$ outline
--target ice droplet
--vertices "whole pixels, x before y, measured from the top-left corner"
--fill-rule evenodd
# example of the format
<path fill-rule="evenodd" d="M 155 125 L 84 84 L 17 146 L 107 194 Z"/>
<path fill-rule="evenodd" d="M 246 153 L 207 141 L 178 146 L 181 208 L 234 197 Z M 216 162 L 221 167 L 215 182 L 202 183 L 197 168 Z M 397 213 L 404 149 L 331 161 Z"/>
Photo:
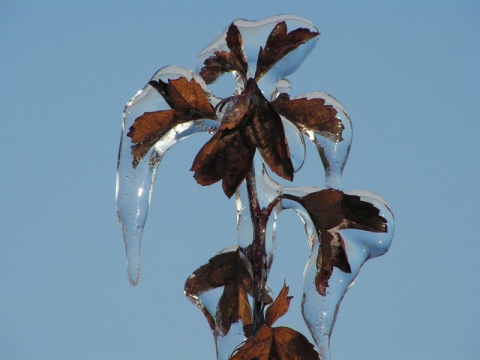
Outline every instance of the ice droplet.
<path fill-rule="evenodd" d="M 306 97 L 307 99 L 318 98 L 323 99 L 326 105 L 332 106 L 337 112 L 336 116 L 341 122 L 344 128 L 342 132 L 342 141 L 336 141 L 330 137 L 328 133 L 322 133 L 309 130 L 304 132 L 307 136 L 316 146 L 324 166 L 326 187 L 340 190 L 342 187 L 342 173 L 346 163 L 348 156 L 352 140 L 352 127 L 350 119 L 346 110 L 335 98 L 328 94 L 320 91 L 314 91 L 294 97 L 301 98 Z"/>

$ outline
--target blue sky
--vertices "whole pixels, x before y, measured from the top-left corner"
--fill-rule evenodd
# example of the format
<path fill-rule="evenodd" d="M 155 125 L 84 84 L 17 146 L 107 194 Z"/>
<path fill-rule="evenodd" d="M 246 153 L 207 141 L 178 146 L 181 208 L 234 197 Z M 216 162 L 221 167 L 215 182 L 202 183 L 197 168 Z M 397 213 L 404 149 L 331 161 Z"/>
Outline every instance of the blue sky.
<path fill-rule="evenodd" d="M 368 261 L 342 303 L 331 341 L 333 360 L 478 359 L 480 278 L 477 263 L 480 246 L 477 225 L 480 216 L 478 186 L 480 181 L 478 104 L 480 99 L 480 3 L 473 1 L 288 1 L 196 2 L 124 1 L 17 1 L 0 2 L 0 120 L 4 130 L 0 133 L 2 176 L 0 271 L 3 281 L 0 300 L 0 358 L 9 360 L 72 359 L 214 359 L 214 341 L 202 314 L 183 295 L 183 284 L 190 273 L 224 247 L 235 244 L 235 203 L 224 196 L 219 185 L 199 187 L 188 170 L 195 154 L 208 137 L 200 134 L 176 146 L 161 163 L 143 243 L 142 273 L 138 287 L 132 287 L 127 280 L 123 243 L 114 204 L 115 174 L 123 106 L 160 67 L 175 64 L 194 69 L 197 54 L 235 18 L 256 19 L 287 13 L 309 18 L 321 32 L 320 41 L 301 68 L 290 77 L 294 94 L 321 89 L 335 96 L 348 109 L 354 128 L 353 144 L 343 178 L 345 190 L 366 189 L 380 193 L 392 207 L 397 223 L 392 247 L 385 256 Z M 281 214 L 277 230 L 278 249 L 269 283 L 276 292 L 286 279 L 295 298 L 283 324 L 306 331 L 299 314 L 302 274 L 308 251 L 291 240 L 305 237 L 300 222 L 292 214 Z M 321 184 L 323 171 L 316 165 L 302 169 L 302 182 Z"/>

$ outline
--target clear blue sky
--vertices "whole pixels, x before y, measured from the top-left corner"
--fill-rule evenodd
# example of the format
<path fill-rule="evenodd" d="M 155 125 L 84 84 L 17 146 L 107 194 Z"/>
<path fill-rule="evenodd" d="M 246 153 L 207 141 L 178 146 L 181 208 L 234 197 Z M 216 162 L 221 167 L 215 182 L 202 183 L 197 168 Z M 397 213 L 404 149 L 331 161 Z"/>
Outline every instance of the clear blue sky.
<path fill-rule="evenodd" d="M 343 301 L 332 338 L 332 360 L 478 359 L 480 278 L 477 262 L 480 246 L 477 226 L 480 216 L 478 186 L 480 182 L 478 106 L 480 102 L 480 4 L 475 1 L 241 1 L 82 1 L 0 1 L 0 131 L 1 197 L 0 275 L 3 279 L 0 298 L 0 360 L 214 359 L 214 341 L 203 315 L 183 296 L 183 284 L 190 273 L 221 249 L 235 243 L 235 203 L 224 196 L 219 185 L 204 188 L 197 185 L 188 169 L 206 135 L 199 135 L 175 147 L 161 164 L 143 243 L 142 273 L 138 287 L 132 287 L 127 280 L 123 243 L 114 205 L 115 172 L 123 106 L 159 67 L 176 64 L 194 69 L 197 53 L 236 18 L 259 19 L 287 12 L 310 19 L 322 32 L 319 43 L 302 67 L 291 77 L 293 94 L 323 89 L 340 100 L 350 114 L 354 130 L 353 146 L 344 174 L 345 190 L 370 189 L 382 195 L 392 207 L 396 218 L 396 231 L 390 253 L 367 263 Z M 294 297 L 291 313 L 282 324 L 306 331 L 299 314 L 302 272 L 309 251 L 291 239 L 304 238 L 303 228 L 294 214 L 281 214 L 278 225 L 278 250 L 272 271 L 271 286 L 277 292 L 286 278 Z M 303 183 L 322 183 L 322 169 L 306 166 Z"/>

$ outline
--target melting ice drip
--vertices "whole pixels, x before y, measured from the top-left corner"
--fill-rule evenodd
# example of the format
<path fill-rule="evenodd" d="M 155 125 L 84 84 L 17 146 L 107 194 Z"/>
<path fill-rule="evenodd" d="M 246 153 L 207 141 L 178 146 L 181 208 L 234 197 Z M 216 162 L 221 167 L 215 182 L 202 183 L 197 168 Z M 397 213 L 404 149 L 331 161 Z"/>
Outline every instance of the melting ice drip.
<path fill-rule="evenodd" d="M 302 314 L 318 348 L 321 359 L 330 359 L 329 342 L 339 305 L 344 295 L 355 279 L 361 267 L 367 260 L 384 254 L 390 246 L 394 227 L 393 216 L 387 204 L 377 195 L 368 191 L 352 191 L 344 193 L 358 196 L 375 207 L 386 224 L 386 232 L 374 232 L 356 229 L 345 229 L 341 231 L 351 269 L 349 274 L 334 267 L 325 296 L 320 294 L 315 285 L 318 251 L 321 242 L 310 215 L 302 204 L 293 200 L 321 190 L 321 187 L 291 187 L 279 184 L 270 177 L 261 157 L 257 154 L 254 159 L 255 185 L 260 207 L 265 209 L 278 199 L 266 228 L 266 247 L 268 262 L 271 266 L 275 244 L 275 224 L 278 214 L 284 210 L 292 210 L 298 214 L 305 227 L 307 238 L 312 251 L 304 272 Z M 132 165 L 131 139 L 126 135 L 136 118 L 147 112 L 170 109 L 163 97 L 151 85 L 147 85 L 127 103 L 123 114 L 122 135 L 118 161 L 116 194 L 117 210 L 122 229 L 127 257 L 128 279 L 133 286 L 138 283 L 140 271 L 140 252 L 142 235 L 148 213 L 152 191 L 158 167 L 163 157 L 172 146 L 193 134 L 200 132 L 215 133 L 219 126 L 219 121 L 205 119 L 192 121 L 178 125 L 166 133 L 150 150 L 134 169 Z M 350 119 L 344 107 L 335 99 L 326 93 L 315 91 L 289 98 L 320 98 L 333 107 L 344 128 L 341 141 L 336 141 L 321 133 L 309 130 L 300 131 L 297 127 L 282 117 L 295 173 L 301 169 L 305 158 L 305 137 L 316 145 L 325 171 L 325 188 L 342 190 L 342 172 L 348 156 L 352 135 Z M 268 35 L 277 22 L 285 21 L 289 29 L 304 28 L 317 31 L 314 25 L 304 19 L 293 16 L 278 16 L 258 21 L 237 20 L 233 22 L 240 30 L 243 40 L 243 50 L 246 55 L 250 72 L 255 70 L 259 47 L 264 45 Z M 281 93 L 290 93 L 290 83 L 285 78 L 297 69 L 315 46 L 315 39 L 300 46 L 282 59 L 259 81 L 258 85 L 267 99 L 273 100 Z M 189 297 L 210 319 L 214 331 L 218 359 L 228 359 L 233 350 L 245 339 L 241 322 L 234 324 L 226 334 L 215 324 L 218 300 L 222 293 L 216 290 Z M 238 245 L 244 249 L 252 243 L 253 231 L 248 194 L 245 181 L 236 192 Z M 184 77 L 188 80 L 195 79 L 205 92 L 213 107 L 223 100 L 215 96 L 197 73 L 178 66 L 168 66 L 159 70 L 150 80 L 165 81 Z M 227 50 L 226 30 L 201 52 L 197 61 L 198 71 L 203 65 L 205 60 L 219 50 Z M 241 82 L 237 81 L 237 88 L 232 92 L 238 94 L 243 90 Z"/>

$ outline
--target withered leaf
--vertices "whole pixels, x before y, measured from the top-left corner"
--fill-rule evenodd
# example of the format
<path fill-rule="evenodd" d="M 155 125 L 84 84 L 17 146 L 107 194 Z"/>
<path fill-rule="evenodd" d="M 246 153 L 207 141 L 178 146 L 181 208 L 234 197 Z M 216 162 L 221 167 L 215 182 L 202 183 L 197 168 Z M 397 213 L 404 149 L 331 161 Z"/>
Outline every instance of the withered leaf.
<path fill-rule="evenodd" d="M 218 305 L 219 318 L 218 323 L 225 335 L 230 330 L 231 324 L 236 322 L 240 319 L 244 326 L 252 324 L 252 312 L 247 294 L 253 295 L 253 280 L 252 276 L 251 265 L 247 257 L 241 248 L 237 248 L 236 251 L 230 251 L 219 254 L 209 260 L 208 263 L 198 268 L 187 280 L 184 288 L 186 296 L 198 296 L 205 292 L 219 287 L 224 286 L 224 289 Z M 271 303 L 272 299 L 265 293 L 265 303 Z"/>
<path fill-rule="evenodd" d="M 222 179 L 222 187 L 225 193 L 229 198 L 234 194 L 238 187 L 243 181 L 252 167 L 253 159 L 255 152 L 255 147 L 245 141 L 244 130 L 222 130 L 223 123 L 218 131 L 200 150 L 193 162 L 191 169 L 194 173 L 194 177 L 200 185 L 210 185 Z"/>
<path fill-rule="evenodd" d="M 220 253 L 213 257 L 205 264 L 193 272 L 185 284 L 185 293 L 193 295 L 199 295 L 205 292 L 219 287 L 231 282 L 242 281 L 247 288 L 253 288 L 253 281 L 250 276 L 251 270 L 251 266 L 244 252 L 241 248 L 237 247 L 234 251 L 228 251 Z"/>
<path fill-rule="evenodd" d="M 230 72 L 235 70 L 230 63 L 229 56 L 229 52 L 221 50 L 223 51 L 217 51 L 214 53 L 215 55 L 208 58 L 204 61 L 204 65 L 201 69 L 199 74 L 204 80 L 208 84 L 212 83 L 221 75 L 227 72 Z"/>
<path fill-rule="evenodd" d="M 273 359 L 286 360 L 311 360 L 320 359 L 318 352 L 316 351 L 314 347 L 304 335 L 288 327 L 275 327 L 273 330 L 273 335 L 272 354 Z"/>
<path fill-rule="evenodd" d="M 325 296 L 327 291 L 328 283 L 334 266 L 347 273 L 351 272 L 343 239 L 340 233 L 341 229 L 357 229 L 375 232 L 386 232 L 387 228 L 386 219 L 379 215 L 379 209 L 372 204 L 362 200 L 359 196 L 346 194 L 338 190 L 327 189 L 308 194 L 300 200 L 310 215 L 319 236 L 320 245 L 317 261 L 317 273 L 315 281 L 317 290 L 321 295 Z"/>
<path fill-rule="evenodd" d="M 286 55 L 311 39 L 319 35 L 319 32 L 313 32 L 305 28 L 299 28 L 287 33 L 287 26 L 284 21 L 279 23 L 274 27 L 269 36 L 266 43 L 265 48 L 260 47 L 255 76 L 256 81 L 261 77 L 281 59 Z"/>
<path fill-rule="evenodd" d="M 267 326 L 268 325 L 263 325 L 255 335 L 247 339 L 239 349 L 235 352 L 234 352 L 230 358 L 230 360 L 251 360 L 255 359 L 262 360 L 267 360 L 271 359 L 271 352 L 273 337 L 273 332 L 272 328 Z M 281 360 L 280 358 L 275 360 Z"/>
<path fill-rule="evenodd" d="M 243 45 L 241 34 L 237 26 L 232 23 L 227 31 L 226 38 L 227 47 L 230 49 L 230 52 L 223 51 L 216 51 L 214 56 L 207 58 L 204 62 L 204 66 L 200 71 L 200 76 L 204 79 L 207 84 L 214 82 L 219 76 L 226 72 L 230 72 L 235 71 L 239 73 L 241 77 L 245 79 L 248 68 L 248 64 L 242 47 Z"/>
<path fill-rule="evenodd" d="M 289 288 L 285 283 L 282 289 L 277 297 L 274 301 L 267 309 L 265 315 L 266 324 L 271 327 L 275 322 L 277 320 L 281 317 L 288 311 L 292 297 L 288 297 Z"/>
<path fill-rule="evenodd" d="M 175 111 L 171 109 L 169 110 L 151 112 L 147 112 L 137 118 L 127 134 L 135 145 L 132 145 L 133 167 L 136 167 L 138 163 L 168 130 L 172 128 L 178 124 L 174 115 Z"/>
<path fill-rule="evenodd" d="M 319 354 L 314 347 L 304 335 L 288 327 L 270 327 L 265 324 L 260 329 L 254 336 L 247 339 L 243 345 L 231 356 L 230 360 L 254 360 L 252 359 L 265 360 L 320 360 Z"/>
<path fill-rule="evenodd" d="M 241 34 L 237 26 L 232 23 L 229 28 L 227 32 L 226 41 L 228 47 L 231 51 L 230 55 L 236 71 L 238 71 L 245 79 L 248 68 L 248 64 L 245 55 L 243 51 L 243 42 Z"/>
<path fill-rule="evenodd" d="M 305 98 L 295 99 L 291 100 L 288 94 L 282 93 L 271 103 L 278 113 L 294 123 L 301 128 L 321 133 L 325 136 L 337 142 L 343 140 L 342 135 L 344 127 L 340 119 L 336 118 L 337 112 L 331 105 L 325 105 L 325 100 L 320 98 L 315 98 L 309 99 Z"/>
<path fill-rule="evenodd" d="M 263 96 L 254 79 L 249 79 L 242 94 L 234 97 L 236 102 L 233 106 L 229 116 L 223 119 L 218 131 L 200 150 L 195 158 L 191 168 L 198 183 L 204 185 L 209 185 L 221 180 L 223 189 L 227 196 L 231 197 L 252 168 L 253 158 L 257 148 L 265 162 L 275 174 L 292 181 L 294 172 L 282 121 L 280 117 L 273 107 Z"/>
<path fill-rule="evenodd" d="M 127 134 L 135 145 L 132 146 L 133 166 L 135 167 L 138 163 L 147 153 L 153 145 L 163 137 L 167 131 L 180 124 L 186 122 L 205 118 L 210 119 L 215 119 L 215 112 L 206 95 L 202 88 L 194 79 L 188 80 L 184 77 L 168 81 L 168 84 L 162 81 L 151 81 L 149 84 L 155 88 L 165 99 L 167 103 L 173 109 L 151 112 L 147 112 L 137 118 L 129 130 Z"/>
<path fill-rule="evenodd" d="M 341 203 L 342 212 L 348 221 L 348 228 L 382 233 L 383 232 L 387 232 L 387 222 L 385 218 L 379 215 L 379 209 L 377 208 L 371 203 L 361 200 L 360 196 L 344 194 Z"/>
<path fill-rule="evenodd" d="M 277 297 L 270 307 L 266 310 L 266 323 L 260 328 L 256 334 L 251 337 L 232 355 L 231 360 L 248 360 L 252 359 L 265 360 L 320 360 L 319 356 L 314 347 L 304 335 L 288 327 L 272 327 L 273 323 L 287 312 L 290 304 L 291 297 L 288 296 L 288 288 L 285 283 L 282 289 Z"/>
<path fill-rule="evenodd" d="M 254 79 L 248 79 L 246 87 L 246 91 L 251 97 L 253 104 L 253 112 L 251 120 L 251 126 L 246 127 L 246 132 L 249 140 L 259 151 L 262 157 L 271 170 L 279 176 L 290 181 L 293 180 L 294 171 L 282 121 L 280 117 L 272 105 L 266 100 Z"/>
<path fill-rule="evenodd" d="M 223 293 L 218 304 L 218 321 L 223 333 L 226 334 L 230 331 L 231 324 L 236 323 L 240 318 L 243 326 L 247 326 L 253 323 L 252 311 L 248 297 L 248 291 L 243 282 L 230 282 L 225 285 Z"/>

